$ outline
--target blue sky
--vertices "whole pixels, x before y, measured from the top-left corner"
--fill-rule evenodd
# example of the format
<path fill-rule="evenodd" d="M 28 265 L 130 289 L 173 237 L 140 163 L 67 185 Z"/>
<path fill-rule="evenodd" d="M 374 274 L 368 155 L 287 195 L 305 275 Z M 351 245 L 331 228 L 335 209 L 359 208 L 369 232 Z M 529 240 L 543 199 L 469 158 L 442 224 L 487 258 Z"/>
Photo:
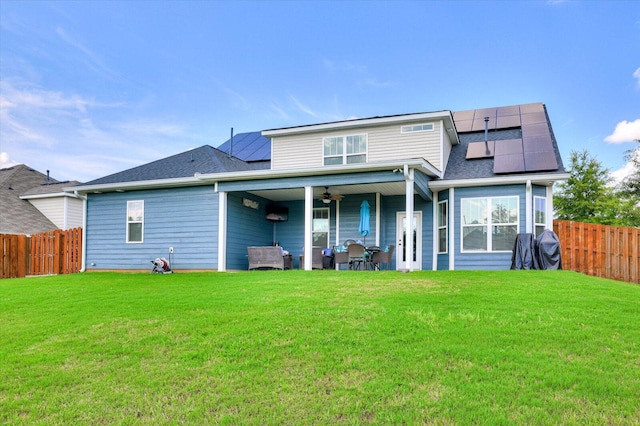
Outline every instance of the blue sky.
<path fill-rule="evenodd" d="M 231 126 L 236 133 L 362 117 L 445 110 L 459 110 L 537 102 L 545 102 L 566 165 L 571 150 L 587 149 L 612 171 L 625 167 L 624 152 L 637 146 L 632 140 L 640 137 L 640 1 L 560 1 L 342 2 L 110 1 L 62 2 L 2 0 L 0 10 L 0 165 L 23 163 L 43 172 L 49 169 L 54 179 L 87 181 L 202 145 L 217 146 L 229 138 Z"/>

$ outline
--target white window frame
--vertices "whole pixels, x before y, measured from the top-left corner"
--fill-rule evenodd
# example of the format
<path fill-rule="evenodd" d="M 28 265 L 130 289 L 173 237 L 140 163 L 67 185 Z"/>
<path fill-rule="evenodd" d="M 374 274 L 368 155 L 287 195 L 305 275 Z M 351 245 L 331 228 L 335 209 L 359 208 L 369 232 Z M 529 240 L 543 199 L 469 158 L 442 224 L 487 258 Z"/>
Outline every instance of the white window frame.
<path fill-rule="evenodd" d="M 534 196 L 533 209 L 533 220 L 534 224 L 533 229 L 534 237 L 539 235 L 536 228 L 541 225 L 543 229 L 547 229 L 547 197 Z M 543 204 L 542 212 L 544 217 L 542 222 L 538 222 L 536 212 L 539 211 L 536 206 L 539 199 Z"/>
<path fill-rule="evenodd" d="M 436 219 L 437 223 L 437 240 L 438 254 L 444 254 L 448 253 L 449 238 L 448 225 L 448 214 L 449 216 L 448 200 L 443 200 L 445 201 L 438 202 L 437 217 Z M 445 247 L 444 251 L 441 250 L 440 243 L 440 233 L 444 230 L 445 236 Z M 442 222 L 441 209 L 442 205 L 445 212 L 444 219 Z"/>
<path fill-rule="evenodd" d="M 420 124 L 417 124 L 401 126 L 401 133 L 403 134 L 407 133 L 428 132 L 434 131 L 435 129 L 434 123 L 424 123 Z"/>
<path fill-rule="evenodd" d="M 144 242 L 144 200 L 127 200 L 126 215 L 126 244 L 140 244 Z M 130 225 L 141 223 L 141 228 L 140 241 L 130 241 Z M 133 209 L 134 207 L 134 203 L 140 203 L 141 207 L 141 218 L 132 218 L 129 216 L 130 208 Z"/>
<path fill-rule="evenodd" d="M 505 195 L 503 196 L 461 198 L 460 203 L 460 247 L 461 253 L 505 253 L 512 252 L 512 249 L 506 250 L 493 250 L 493 228 L 497 226 L 516 226 L 516 236 L 520 231 L 520 197 L 516 195 Z M 493 222 L 492 207 L 492 201 L 496 199 L 504 199 L 511 198 L 516 200 L 516 223 L 511 223 Z M 484 217 L 484 223 L 476 224 L 465 224 L 464 215 L 464 211 L 465 201 L 484 200 L 487 204 L 486 218 Z M 465 250 L 464 245 L 464 229 L 471 227 L 482 227 L 486 228 L 487 236 L 487 244 L 485 249 Z"/>
<path fill-rule="evenodd" d="M 330 207 L 323 207 L 321 208 L 313 208 L 312 232 L 312 241 L 314 240 L 313 235 L 317 233 L 325 233 L 326 231 L 327 237 L 327 247 L 329 246 L 331 241 L 330 234 L 331 225 L 330 222 Z M 327 230 L 317 230 L 314 225 L 316 224 L 315 219 L 325 219 L 325 217 L 316 218 L 316 212 L 321 212 L 326 214 L 327 226 Z"/>
<path fill-rule="evenodd" d="M 359 134 L 336 135 L 324 137 L 322 141 L 323 159 L 323 165 L 334 165 L 357 164 L 366 163 L 368 160 L 368 133 L 357 133 Z M 348 143 L 347 139 L 351 137 L 362 137 L 364 140 L 364 151 L 353 152 L 349 153 L 348 150 Z M 341 152 L 337 152 L 332 154 L 327 155 L 325 152 L 325 143 L 331 139 L 341 140 L 342 147 Z M 364 155 L 364 162 L 349 163 L 349 158 L 352 157 L 361 156 Z M 326 160 L 330 158 L 341 159 L 341 163 L 326 164 Z"/>

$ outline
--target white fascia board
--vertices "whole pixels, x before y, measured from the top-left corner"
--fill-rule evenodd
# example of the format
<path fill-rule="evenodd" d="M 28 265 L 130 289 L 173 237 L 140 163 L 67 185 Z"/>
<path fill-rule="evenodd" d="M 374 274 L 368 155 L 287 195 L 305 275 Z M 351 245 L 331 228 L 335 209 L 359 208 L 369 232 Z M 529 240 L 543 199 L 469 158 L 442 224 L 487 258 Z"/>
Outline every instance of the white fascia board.
<path fill-rule="evenodd" d="M 431 190 L 440 190 L 449 188 L 462 187 L 488 186 L 497 185 L 520 184 L 526 184 L 529 179 L 532 184 L 542 184 L 546 185 L 552 182 L 560 181 L 569 179 L 570 175 L 567 173 L 556 173 L 552 174 L 546 174 L 512 175 L 495 177 L 472 179 L 444 180 L 428 182 Z"/>
<path fill-rule="evenodd" d="M 441 173 L 438 169 L 423 159 L 411 159 L 403 161 L 396 161 L 327 166 L 309 168 L 278 170 L 257 170 L 234 172 L 221 174 L 217 173 L 209 174 L 196 174 L 196 177 L 202 181 L 214 182 L 237 181 L 259 179 L 286 178 L 291 177 L 316 176 L 362 172 L 401 169 L 406 165 L 412 168 L 416 168 L 421 169 L 431 176 L 440 177 Z"/>
<path fill-rule="evenodd" d="M 66 192 L 59 192 L 59 193 L 37 194 L 20 196 L 19 198 L 23 200 L 41 199 L 52 198 L 67 197 L 72 198 L 76 198 L 73 194 Z"/>
<path fill-rule="evenodd" d="M 262 135 L 266 137 L 289 135 L 349 128 L 356 128 L 377 125 L 389 124 L 423 120 L 436 120 L 441 119 L 448 120 L 449 128 L 454 129 L 452 111 L 445 110 L 436 112 L 408 114 L 394 116 L 378 117 L 340 121 L 334 122 L 285 128 L 266 130 L 262 131 Z M 457 134 L 453 139 L 458 142 Z"/>
<path fill-rule="evenodd" d="M 202 184 L 201 180 L 194 176 L 192 177 L 138 181 L 114 183 L 76 186 L 63 188 L 64 192 L 75 192 L 83 194 L 88 193 L 111 192 L 116 191 L 139 190 L 186 186 L 197 184 Z"/>

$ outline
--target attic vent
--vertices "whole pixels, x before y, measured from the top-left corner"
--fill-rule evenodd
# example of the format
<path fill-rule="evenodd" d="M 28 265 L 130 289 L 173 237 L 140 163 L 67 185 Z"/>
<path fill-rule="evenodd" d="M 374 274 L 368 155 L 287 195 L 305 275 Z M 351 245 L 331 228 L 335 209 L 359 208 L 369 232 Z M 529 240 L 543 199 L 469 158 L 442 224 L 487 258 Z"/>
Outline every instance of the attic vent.
<path fill-rule="evenodd" d="M 418 132 L 433 131 L 434 127 L 433 123 L 424 123 L 426 124 L 409 125 L 405 126 L 401 126 L 401 133 L 411 133 Z"/>

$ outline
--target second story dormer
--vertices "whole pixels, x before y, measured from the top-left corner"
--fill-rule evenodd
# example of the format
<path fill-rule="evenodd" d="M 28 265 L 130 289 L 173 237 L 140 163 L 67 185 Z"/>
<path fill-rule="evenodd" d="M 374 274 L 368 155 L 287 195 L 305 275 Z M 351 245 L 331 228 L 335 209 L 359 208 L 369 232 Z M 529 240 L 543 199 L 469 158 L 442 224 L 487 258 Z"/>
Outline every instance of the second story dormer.
<path fill-rule="evenodd" d="M 365 164 L 372 164 L 413 159 L 426 161 L 442 175 L 446 167 L 451 147 L 459 142 L 451 111 L 421 113 L 351 120 L 262 131 L 262 135 L 271 139 L 271 170 L 282 170 L 318 168 L 342 168 Z"/>

